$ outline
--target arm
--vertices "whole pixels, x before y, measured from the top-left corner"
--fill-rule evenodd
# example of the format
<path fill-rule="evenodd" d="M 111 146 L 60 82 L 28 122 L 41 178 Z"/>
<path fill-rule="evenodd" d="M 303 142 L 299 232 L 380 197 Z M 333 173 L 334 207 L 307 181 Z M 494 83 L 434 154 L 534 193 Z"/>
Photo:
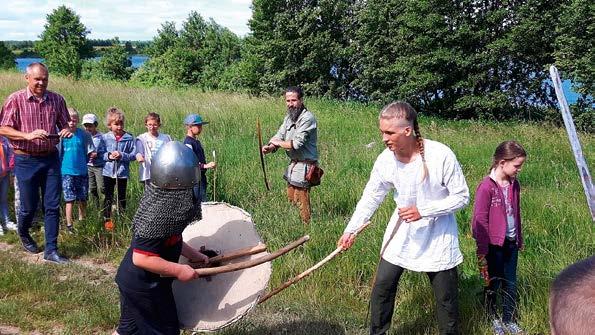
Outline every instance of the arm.
<path fill-rule="evenodd" d="M 201 252 L 187 244 L 188 243 L 184 242 L 183 243 L 181 254 L 188 259 L 191 263 L 201 265 L 205 265 L 209 263 L 209 257 L 201 253 Z"/>
<path fill-rule="evenodd" d="M 316 132 L 317 125 L 316 121 L 313 115 L 308 112 L 304 113 L 309 113 L 302 117 L 296 125 L 297 128 L 292 141 L 286 141 L 289 146 L 289 149 L 293 149 L 297 150 L 301 148 L 304 144 L 308 142 L 308 138 L 311 136 L 312 132 Z"/>
<path fill-rule="evenodd" d="M 279 128 L 276 134 L 269 140 L 268 144 L 264 145 L 262 148 L 262 152 L 265 154 L 272 153 L 270 152 L 274 152 L 281 146 L 275 143 L 283 142 L 286 134 L 286 123 L 287 117 L 286 117 Z M 290 146 L 289 145 L 288 149 L 292 147 Z M 289 142 L 291 141 L 287 141 L 285 142 Z"/>
<path fill-rule="evenodd" d="M 355 232 L 370 219 L 380 205 L 383 201 L 387 193 L 394 188 L 393 184 L 382 177 L 381 170 L 380 156 L 376 161 L 369 180 L 352 216 L 337 244 L 345 249 L 347 249 L 353 245 L 355 238 Z"/>
<path fill-rule="evenodd" d="M 126 162 L 133 161 L 137 158 L 135 157 L 136 151 L 135 140 L 133 137 L 132 141 L 128 141 L 126 146 L 122 152 L 120 153 L 121 155 L 121 161 Z"/>
<path fill-rule="evenodd" d="M 186 264 L 180 264 L 168 261 L 158 256 L 141 254 L 143 253 L 133 252 L 132 259 L 134 265 L 151 272 L 168 277 L 175 277 L 181 281 L 189 281 L 199 277 L 197 272 L 190 266 Z"/>
<path fill-rule="evenodd" d="M 477 254 L 485 256 L 488 252 L 489 238 L 489 213 L 491 201 L 491 195 L 488 186 L 480 183 L 476 192 L 473 213 L 471 228 L 472 228 L 472 233 L 477 245 Z"/>
<path fill-rule="evenodd" d="M 447 188 L 448 194 L 445 198 L 437 200 L 429 201 L 425 203 L 416 205 L 421 217 L 435 217 L 450 214 L 467 205 L 469 201 L 469 190 L 460 166 L 453 153 L 449 151 L 442 164 L 442 185 Z M 428 178 L 432 177 L 431 170 Z"/>
<path fill-rule="evenodd" d="M 135 157 L 138 162 L 140 163 L 144 162 L 144 158 L 145 154 L 144 150 L 144 146 L 140 138 L 136 138 L 136 143 L 135 141 L 136 149 L 136 153 Z"/>
<path fill-rule="evenodd" d="M 110 146 L 109 144 L 111 140 L 108 138 L 109 134 L 110 133 L 104 133 L 106 134 L 102 135 L 102 139 L 104 144 L 104 149 L 102 156 L 104 161 L 107 162 L 112 160 L 110 157 L 111 152 L 110 151 Z"/>
<path fill-rule="evenodd" d="M 92 137 L 90 134 L 85 131 L 84 133 L 85 143 L 86 152 L 88 157 L 93 157 L 93 158 L 97 156 L 97 148 L 95 148 Z"/>
<path fill-rule="evenodd" d="M 13 128 L 9 126 L 0 126 L 0 135 L 4 136 L 11 140 L 24 140 L 43 139 L 47 139 L 48 133 L 42 129 L 38 129 L 30 133 L 22 132 Z"/>

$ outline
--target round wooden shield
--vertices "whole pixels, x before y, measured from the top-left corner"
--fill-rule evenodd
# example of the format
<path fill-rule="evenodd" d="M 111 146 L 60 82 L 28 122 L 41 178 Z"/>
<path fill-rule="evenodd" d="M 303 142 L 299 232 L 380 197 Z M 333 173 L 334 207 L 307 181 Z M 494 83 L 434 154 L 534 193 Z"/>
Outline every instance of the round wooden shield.
<path fill-rule="evenodd" d="M 174 280 L 173 285 L 173 291 L 176 303 L 179 321 L 182 328 L 195 331 L 216 331 L 235 322 L 241 318 L 253 308 L 267 287 L 271 272 L 271 264 L 268 262 L 251 268 L 202 278 L 185 283 Z M 202 247 L 216 251 L 220 254 L 238 249 L 255 246 L 262 242 L 249 213 L 239 208 L 226 203 L 212 202 L 202 203 L 202 215 L 203 219 L 188 226 L 183 233 L 183 240 L 193 247 L 198 249 Z M 257 255 L 246 256 L 232 260 L 227 263 L 241 262 L 266 255 L 266 251 Z M 180 263 L 187 263 L 187 259 L 181 255 Z"/>

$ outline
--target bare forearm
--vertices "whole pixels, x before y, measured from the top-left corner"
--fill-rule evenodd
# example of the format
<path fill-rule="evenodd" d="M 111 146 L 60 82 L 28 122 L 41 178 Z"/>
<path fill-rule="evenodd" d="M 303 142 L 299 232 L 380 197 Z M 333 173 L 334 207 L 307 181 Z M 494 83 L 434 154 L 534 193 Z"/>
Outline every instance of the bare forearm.
<path fill-rule="evenodd" d="M 143 269 L 163 276 L 170 277 L 178 277 L 180 270 L 181 265 L 177 263 L 170 262 L 160 257 L 156 256 L 150 256 L 142 254 L 137 253 L 133 253 L 133 264 Z"/>
<path fill-rule="evenodd" d="M 4 136 L 11 140 L 28 140 L 27 135 L 27 133 L 22 132 L 15 129 L 11 127 L 6 126 L 2 126 L 1 128 L 0 126 L 0 135 Z"/>

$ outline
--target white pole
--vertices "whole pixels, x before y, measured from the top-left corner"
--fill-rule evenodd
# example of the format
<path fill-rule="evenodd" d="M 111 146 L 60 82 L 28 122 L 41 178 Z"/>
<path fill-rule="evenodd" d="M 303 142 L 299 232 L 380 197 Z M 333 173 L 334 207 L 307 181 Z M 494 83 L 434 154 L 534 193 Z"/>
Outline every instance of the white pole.
<path fill-rule="evenodd" d="M 550 68 L 550 74 L 556 93 L 565 126 L 576 162 L 579 172 L 593 221 L 595 222 L 595 190 L 593 186 L 592 179 L 587 165 L 583 155 L 582 150 L 568 105 L 567 101 L 564 94 L 559 74 L 557 68 L 553 64 Z"/>

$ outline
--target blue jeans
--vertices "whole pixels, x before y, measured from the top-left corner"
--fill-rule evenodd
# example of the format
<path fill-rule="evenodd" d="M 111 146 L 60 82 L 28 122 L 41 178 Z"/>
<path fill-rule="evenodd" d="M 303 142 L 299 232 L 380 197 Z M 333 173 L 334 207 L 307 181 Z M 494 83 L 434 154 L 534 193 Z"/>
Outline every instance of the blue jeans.
<path fill-rule="evenodd" d="M 0 177 L 0 223 L 5 224 L 10 221 L 8 207 L 8 194 L 10 178 L 10 173 L 8 173 L 4 176 Z"/>
<path fill-rule="evenodd" d="M 490 279 L 490 284 L 485 293 L 486 305 L 489 315 L 495 318 L 498 315 L 496 306 L 498 293 L 501 293 L 502 305 L 502 322 L 513 322 L 516 310 L 517 286 L 517 276 L 516 272 L 518 256 L 518 248 L 516 242 L 506 239 L 502 247 L 490 244 L 488 253 L 486 257 L 488 265 L 488 271 Z"/>
<path fill-rule="evenodd" d="M 193 188 L 193 192 L 194 196 L 202 202 L 206 202 L 208 201 L 207 196 L 207 187 L 206 183 L 202 183 L 202 181 L 199 185 L 195 185 Z"/>
<path fill-rule="evenodd" d="M 20 205 L 18 225 L 18 233 L 20 237 L 30 238 L 29 230 L 39 203 L 39 191 L 43 197 L 44 205 L 45 252 L 46 254 L 57 251 L 57 242 L 59 227 L 59 211 L 61 192 L 61 175 L 59 158 L 57 152 L 46 156 L 41 157 L 26 155 L 15 155 L 15 167 L 14 171 L 16 176 L 20 194 Z"/>

